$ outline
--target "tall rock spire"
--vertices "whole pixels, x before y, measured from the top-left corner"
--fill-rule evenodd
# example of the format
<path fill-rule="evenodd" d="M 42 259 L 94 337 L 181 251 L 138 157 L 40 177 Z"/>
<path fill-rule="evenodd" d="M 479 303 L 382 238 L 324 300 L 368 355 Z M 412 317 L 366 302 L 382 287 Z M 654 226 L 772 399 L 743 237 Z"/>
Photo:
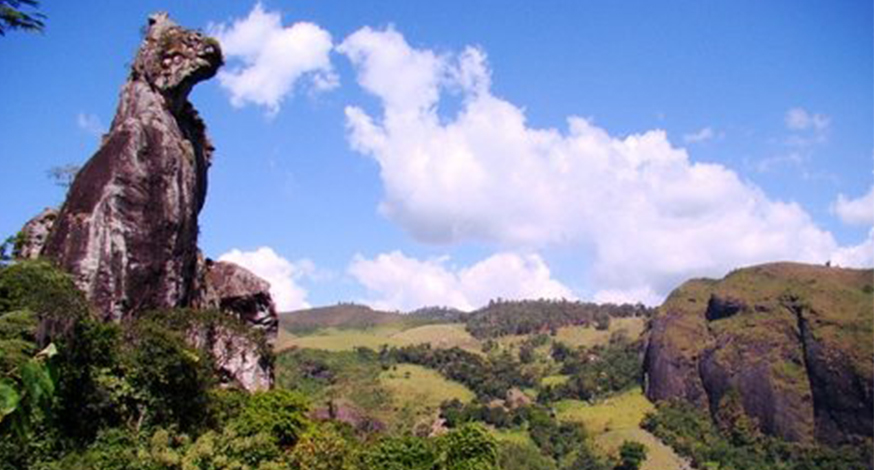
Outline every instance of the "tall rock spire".
<path fill-rule="evenodd" d="M 164 12 L 149 17 L 146 33 L 122 90 L 115 118 L 98 151 L 78 173 L 42 253 L 73 274 L 76 282 L 105 318 L 117 320 L 150 309 L 190 306 L 196 298 L 198 215 L 205 201 L 208 168 L 213 148 L 206 134 L 205 126 L 187 97 L 196 83 L 213 77 L 223 62 L 220 46 L 216 40 L 178 26 Z"/>

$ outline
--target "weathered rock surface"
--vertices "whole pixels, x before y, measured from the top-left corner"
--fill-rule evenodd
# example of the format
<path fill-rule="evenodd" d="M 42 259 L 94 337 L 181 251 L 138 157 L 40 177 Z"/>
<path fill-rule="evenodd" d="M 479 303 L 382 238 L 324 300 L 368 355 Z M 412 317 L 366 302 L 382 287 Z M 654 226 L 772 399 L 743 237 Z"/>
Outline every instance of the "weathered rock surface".
<path fill-rule="evenodd" d="M 198 300 L 199 307 L 218 309 L 241 320 L 247 328 L 261 332 L 269 347 L 273 346 L 278 330 L 278 317 L 275 306 L 269 291 L 269 284 L 249 271 L 233 263 L 203 260 L 201 277 L 203 283 L 202 298 Z M 252 352 L 258 350 L 258 345 L 252 344 L 252 340 L 238 335 L 234 336 L 230 330 L 225 329 L 200 336 L 196 343 L 213 351 L 219 369 L 229 382 L 236 383 L 248 390 L 257 390 L 270 388 L 273 384 L 273 372 L 272 365 L 266 358 Z"/>
<path fill-rule="evenodd" d="M 219 261 L 215 262 L 207 261 L 206 282 L 214 299 L 212 303 L 222 310 L 236 315 L 250 326 L 263 330 L 271 339 L 275 338 L 278 327 L 278 317 L 275 305 L 269 292 L 270 284 L 244 268 L 232 263 Z"/>
<path fill-rule="evenodd" d="M 20 242 L 16 247 L 16 257 L 23 259 L 35 259 L 41 256 L 43 250 L 49 234 L 57 218 L 58 210 L 51 208 L 45 208 L 42 212 L 33 218 L 24 225 L 21 231 L 21 238 Z"/>
<path fill-rule="evenodd" d="M 94 305 L 108 318 L 117 319 L 151 309 L 187 306 L 192 302 L 197 265 L 198 214 L 204 203 L 212 147 L 206 134 L 204 124 L 187 98 L 194 84 L 213 76 L 223 61 L 218 42 L 199 33 L 179 27 L 163 13 L 151 16 L 146 36 L 133 63 L 129 78 L 123 86 L 115 118 L 100 148 L 77 175 L 42 253 L 74 275 L 75 281 Z"/>
<path fill-rule="evenodd" d="M 651 325 L 645 359 L 646 393 L 651 400 L 682 399 L 709 409 L 715 417 L 724 399 L 732 389 L 738 392 L 745 413 L 757 421 L 763 432 L 795 441 L 840 444 L 871 437 L 874 426 L 874 304 L 874 271 L 833 268 L 790 263 L 775 263 L 735 271 L 722 280 L 694 280 L 686 283 L 672 293 L 659 310 Z"/>
<path fill-rule="evenodd" d="M 75 282 L 106 321 L 136 319 L 141 312 L 184 307 L 221 310 L 241 322 L 212 322 L 191 327 L 186 333 L 192 345 L 212 352 L 223 380 L 250 390 L 267 389 L 274 383 L 270 349 L 279 324 L 268 284 L 247 270 L 229 263 L 213 263 L 204 259 L 197 246 L 198 216 L 206 198 L 208 169 L 213 149 L 202 120 L 188 99 L 189 92 L 199 82 L 214 76 L 223 61 L 218 41 L 174 24 L 165 13 L 150 16 L 146 34 L 122 90 L 115 118 L 98 151 L 78 173 L 59 214 L 42 214 L 24 228 L 29 241 L 26 256 L 46 256 L 73 275 Z"/>

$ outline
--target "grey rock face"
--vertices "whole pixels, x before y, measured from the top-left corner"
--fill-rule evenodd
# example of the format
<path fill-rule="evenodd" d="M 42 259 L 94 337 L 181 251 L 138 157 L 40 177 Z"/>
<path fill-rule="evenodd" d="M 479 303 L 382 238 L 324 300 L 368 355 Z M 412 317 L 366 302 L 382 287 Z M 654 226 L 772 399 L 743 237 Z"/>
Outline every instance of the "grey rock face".
<path fill-rule="evenodd" d="M 223 61 L 217 41 L 176 25 L 164 13 L 150 16 L 147 32 L 122 90 L 116 116 L 99 150 L 79 172 L 58 217 L 43 253 L 72 274 L 77 284 L 105 318 L 117 320 L 144 310 L 188 306 L 195 295 L 197 259 L 198 214 L 204 203 L 207 185 L 207 170 L 213 148 L 206 134 L 205 125 L 186 97 L 194 85 L 213 76 Z"/>
<path fill-rule="evenodd" d="M 16 257 L 22 259 L 36 259 L 42 254 L 46 241 L 58 215 L 58 210 L 51 208 L 45 208 L 42 212 L 33 218 L 25 224 L 21 231 L 23 238 L 20 245 L 16 247 Z"/>
<path fill-rule="evenodd" d="M 197 302 L 201 308 L 211 308 L 218 309 L 241 320 L 247 327 L 262 332 L 268 346 L 272 347 L 278 331 L 278 316 L 269 289 L 269 284 L 249 271 L 233 263 L 206 260 L 202 262 L 203 297 Z M 273 383 L 273 366 L 259 354 L 253 353 L 259 348 L 249 339 L 225 328 L 208 335 L 201 335 L 196 342 L 200 346 L 205 346 L 212 351 L 223 377 L 229 382 L 235 383 L 250 391 L 270 388 Z"/>

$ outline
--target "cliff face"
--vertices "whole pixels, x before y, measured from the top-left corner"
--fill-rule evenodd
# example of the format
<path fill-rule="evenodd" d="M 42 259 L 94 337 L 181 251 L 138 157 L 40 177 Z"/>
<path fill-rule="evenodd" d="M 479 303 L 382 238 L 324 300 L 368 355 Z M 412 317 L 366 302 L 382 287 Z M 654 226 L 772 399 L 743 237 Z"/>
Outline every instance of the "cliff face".
<path fill-rule="evenodd" d="M 252 391 L 272 387 L 273 375 L 270 350 L 279 323 L 267 283 L 237 265 L 205 261 L 197 246 L 198 217 L 207 193 L 207 173 L 213 148 L 206 134 L 205 125 L 187 98 L 194 85 L 215 75 L 223 60 L 217 41 L 176 25 L 164 13 L 150 16 L 147 32 L 122 89 L 116 116 L 97 153 L 79 171 L 60 212 L 47 211 L 26 224 L 19 257 L 47 257 L 72 274 L 77 285 L 106 321 L 135 320 L 141 312 L 186 307 L 219 310 L 239 321 L 191 325 L 185 333 L 194 346 L 211 351 L 222 379 Z"/>
<path fill-rule="evenodd" d="M 202 121 L 187 98 L 194 85 L 214 75 L 222 62 L 222 54 L 216 41 L 180 27 L 163 14 L 150 17 L 146 36 L 134 60 L 129 78 L 123 86 L 115 118 L 98 151 L 77 175 L 42 253 L 73 274 L 77 284 L 106 318 L 117 319 L 145 310 L 186 306 L 193 301 L 197 262 L 198 215 L 206 196 L 207 174 L 212 149 Z"/>
<path fill-rule="evenodd" d="M 745 413 L 757 421 L 762 431 L 794 441 L 818 441 L 831 444 L 851 442 L 858 437 L 871 437 L 874 417 L 874 330 L 874 271 L 835 268 L 788 263 L 776 263 L 738 270 L 719 281 L 695 280 L 687 282 L 671 294 L 652 321 L 645 360 L 648 397 L 653 400 L 682 399 L 710 409 L 712 416 L 716 415 L 726 395 L 733 390 L 738 392 Z"/>

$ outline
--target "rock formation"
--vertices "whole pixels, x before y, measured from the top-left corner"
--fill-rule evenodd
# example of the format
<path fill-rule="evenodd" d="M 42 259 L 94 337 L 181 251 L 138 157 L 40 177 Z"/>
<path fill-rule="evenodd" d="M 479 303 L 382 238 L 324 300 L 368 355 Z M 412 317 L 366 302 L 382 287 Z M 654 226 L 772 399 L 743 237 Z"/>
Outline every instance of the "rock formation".
<path fill-rule="evenodd" d="M 115 320 L 146 310 L 189 305 L 196 294 L 194 288 L 197 265 L 198 214 L 204 203 L 212 147 L 206 134 L 204 124 L 187 98 L 194 85 L 213 76 L 223 61 L 217 41 L 176 25 L 164 13 L 150 17 L 146 36 L 135 58 L 130 75 L 122 90 L 116 116 L 98 151 L 77 175 L 58 217 L 43 253 L 75 276 L 75 281 L 101 313 Z"/>
<path fill-rule="evenodd" d="M 644 364 L 647 384 L 646 394 L 651 400 L 682 399 L 709 409 L 714 418 L 730 391 L 737 391 L 745 413 L 756 421 L 762 431 L 794 441 L 809 442 L 814 440 L 829 444 L 851 443 L 860 438 L 871 438 L 874 427 L 874 295 L 874 272 L 789 263 L 776 263 L 735 271 L 722 280 L 695 280 L 687 282 L 671 294 L 652 321 Z"/>
<path fill-rule="evenodd" d="M 15 256 L 20 259 L 35 259 L 41 256 L 43 250 L 49 234 L 53 226 L 58 214 L 58 210 L 51 208 L 45 208 L 42 212 L 33 218 L 25 224 L 20 233 L 20 238 L 15 248 Z"/>
<path fill-rule="evenodd" d="M 268 347 L 272 347 L 278 328 L 278 317 L 273 300 L 269 292 L 269 284 L 249 271 L 233 263 L 204 260 L 201 265 L 203 289 L 196 305 L 201 308 L 218 309 L 240 320 L 251 329 L 260 331 Z M 210 349 L 222 376 L 229 382 L 237 383 L 248 389 L 265 389 L 273 386 L 272 366 L 264 355 L 259 353 L 259 345 L 247 336 L 239 335 L 227 328 L 218 327 L 207 334 L 203 332 L 193 332 L 194 344 Z"/>
<path fill-rule="evenodd" d="M 191 343 L 212 353 L 224 379 L 250 390 L 269 388 L 274 383 L 269 349 L 276 334 L 278 321 L 267 283 L 244 269 L 229 263 L 212 263 L 204 259 L 197 246 L 198 216 L 206 198 L 208 169 L 213 148 L 207 136 L 204 123 L 188 99 L 189 92 L 199 82 L 214 76 L 223 61 L 218 41 L 174 24 L 165 13 L 150 16 L 144 39 L 122 90 L 115 118 L 98 151 L 78 173 L 61 210 L 55 214 L 45 212 L 26 225 L 23 257 L 45 256 L 72 274 L 76 283 L 106 321 L 135 320 L 142 311 L 187 307 L 219 310 L 238 320 L 242 328 L 232 328 L 228 322 L 217 322 L 191 327 L 187 334 Z"/>

